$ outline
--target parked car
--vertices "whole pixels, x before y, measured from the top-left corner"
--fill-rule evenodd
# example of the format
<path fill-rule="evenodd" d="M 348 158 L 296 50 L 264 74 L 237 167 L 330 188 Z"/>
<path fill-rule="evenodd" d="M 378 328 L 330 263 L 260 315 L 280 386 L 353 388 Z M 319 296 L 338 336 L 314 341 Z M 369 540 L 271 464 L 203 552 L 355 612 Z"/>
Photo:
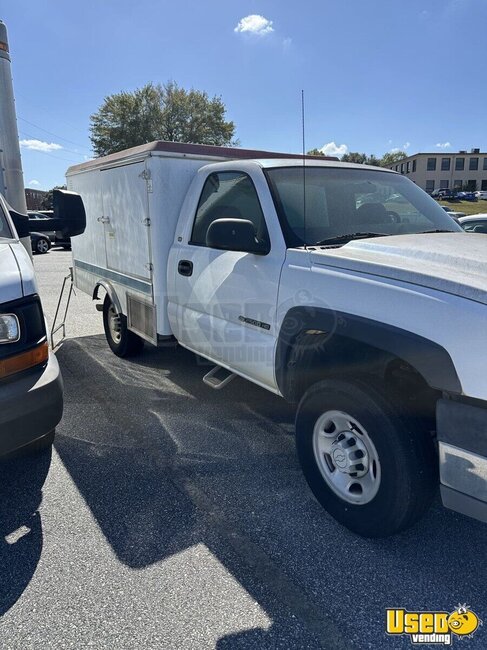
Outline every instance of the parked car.
<path fill-rule="evenodd" d="M 54 214 L 52 210 L 47 210 L 45 211 L 28 211 L 30 227 L 35 230 L 37 224 L 37 230 L 42 230 L 43 234 L 49 237 L 52 246 L 61 246 L 66 250 L 71 250 L 71 240 L 69 236 L 68 229 L 62 230 L 45 230 L 40 225 L 44 221 L 53 218 Z"/>
<path fill-rule="evenodd" d="M 464 230 L 468 232 L 483 233 L 487 234 L 487 214 L 478 214 L 474 215 L 463 217 L 457 220 Z"/>
<path fill-rule="evenodd" d="M 44 223 L 49 217 L 49 216 L 39 211 L 32 211 L 28 210 L 27 213 L 29 220 L 29 228 L 37 232 L 42 230 L 42 234 L 46 235 L 49 239 L 52 244 L 55 240 L 55 236 L 56 234 L 54 230 L 50 231 L 50 230 L 44 232 L 44 228 L 40 226 L 44 220 Z"/>
<path fill-rule="evenodd" d="M 47 253 L 50 249 L 52 244 L 50 239 L 46 233 L 32 232 L 31 231 L 30 236 L 31 236 L 32 248 L 33 253 L 43 254 Z"/>
<path fill-rule="evenodd" d="M 457 193 L 452 190 L 444 188 L 440 188 L 442 189 L 437 189 L 432 191 L 431 193 L 431 197 L 437 199 L 449 199 L 456 198 L 457 194 Z"/>
<path fill-rule="evenodd" d="M 457 193 L 457 198 L 461 200 L 471 201 L 473 202 L 477 201 L 477 198 L 475 192 L 464 192 L 462 191 Z"/>
<path fill-rule="evenodd" d="M 454 210 L 448 206 L 441 206 L 449 215 L 450 216 L 456 219 L 466 216 L 466 213 Z"/>
<path fill-rule="evenodd" d="M 487 200 L 487 191 L 483 190 L 479 190 L 481 191 L 476 191 L 475 194 L 477 198 L 478 199 L 482 199 Z"/>

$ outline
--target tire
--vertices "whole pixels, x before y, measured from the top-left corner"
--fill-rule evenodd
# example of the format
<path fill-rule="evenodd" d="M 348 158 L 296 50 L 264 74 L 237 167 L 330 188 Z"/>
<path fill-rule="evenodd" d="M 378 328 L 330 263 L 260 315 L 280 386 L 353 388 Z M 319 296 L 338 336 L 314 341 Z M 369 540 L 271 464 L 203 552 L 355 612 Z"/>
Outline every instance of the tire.
<path fill-rule="evenodd" d="M 23 446 L 19 451 L 18 449 L 18 454 L 23 455 L 28 455 L 37 454 L 42 452 L 50 448 L 54 442 L 55 434 L 55 430 L 52 431 L 40 438 L 27 445 Z"/>
<path fill-rule="evenodd" d="M 117 314 L 108 294 L 105 298 L 103 306 L 103 320 L 105 335 L 108 343 L 112 351 L 119 357 L 124 358 L 137 355 L 141 352 L 144 346 L 144 339 L 127 329 L 127 318 L 122 314 Z"/>
<path fill-rule="evenodd" d="M 402 531 L 414 524 L 428 509 L 438 486 L 437 471 L 438 461 L 433 441 L 421 421 L 410 418 L 391 406 L 382 396 L 382 392 L 361 381 L 344 379 L 321 381 L 311 387 L 304 395 L 299 405 L 296 420 L 296 441 L 298 457 L 307 482 L 315 497 L 331 516 L 353 532 L 365 537 L 386 537 Z"/>
<path fill-rule="evenodd" d="M 49 239 L 44 237 L 40 237 L 36 242 L 35 245 L 35 249 L 36 253 L 40 254 L 44 254 L 48 252 L 51 247 L 51 244 Z"/>

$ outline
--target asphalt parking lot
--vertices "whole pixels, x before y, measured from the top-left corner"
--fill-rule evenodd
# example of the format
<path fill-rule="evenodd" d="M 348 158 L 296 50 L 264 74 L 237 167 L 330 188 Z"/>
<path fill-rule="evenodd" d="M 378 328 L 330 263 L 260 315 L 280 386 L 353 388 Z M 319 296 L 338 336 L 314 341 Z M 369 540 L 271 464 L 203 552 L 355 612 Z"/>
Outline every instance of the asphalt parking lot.
<path fill-rule="evenodd" d="M 487 526 L 442 509 L 438 499 L 426 517 L 412 530 L 384 541 L 358 538 L 334 522 L 315 501 L 302 478 L 293 446 L 293 409 L 282 400 L 238 378 L 222 392 L 213 391 L 200 381 L 208 367 L 185 350 L 147 348 L 141 357 L 126 362 L 112 355 L 102 333 L 101 317 L 87 296 L 75 295 L 67 324 L 68 338 L 57 352 L 65 383 L 65 411 L 51 455 L 11 461 L 1 466 L 0 577 L 0 648 L 84 648 L 410 648 L 409 638 L 390 638 L 385 633 L 385 608 L 394 606 L 412 610 L 453 610 L 458 603 L 467 603 L 482 618 L 487 620 L 486 554 Z M 70 263 L 70 253 L 54 250 L 35 259 L 41 294 L 48 319 L 52 319 L 62 279 Z M 487 624 L 470 639 L 455 642 L 469 649 L 487 647 Z"/>

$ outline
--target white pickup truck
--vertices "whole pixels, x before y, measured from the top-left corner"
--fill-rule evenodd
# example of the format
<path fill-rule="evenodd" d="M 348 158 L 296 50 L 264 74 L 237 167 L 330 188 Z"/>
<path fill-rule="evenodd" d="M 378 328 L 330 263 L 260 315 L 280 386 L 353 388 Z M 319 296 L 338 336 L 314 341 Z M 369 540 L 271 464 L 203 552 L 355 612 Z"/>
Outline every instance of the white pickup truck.
<path fill-rule="evenodd" d="M 487 522 L 487 237 L 466 233 L 425 193 L 405 177 L 385 169 L 342 163 L 212 147 L 156 142 L 69 168 L 67 175 L 68 187 L 82 195 L 87 215 L 86 233 L 72 240 L 75 284 L 98 300 L 100 288 L 104 289 L 103 315 L 107 340 L 114 353 L 122 357 L 140 352 L 146 340 L 155 345 L 171 339 L 216 364 L 205 380 L 213 388 L 222 388 L 235 373 L 298 405 L 296 420 L 297 451 L 303 472 L 316 498 L 330 514 L 347 527 L 364 536 L 387 536 L 411 526 L 428 508 L 439 483 L 444 505 Z"/>

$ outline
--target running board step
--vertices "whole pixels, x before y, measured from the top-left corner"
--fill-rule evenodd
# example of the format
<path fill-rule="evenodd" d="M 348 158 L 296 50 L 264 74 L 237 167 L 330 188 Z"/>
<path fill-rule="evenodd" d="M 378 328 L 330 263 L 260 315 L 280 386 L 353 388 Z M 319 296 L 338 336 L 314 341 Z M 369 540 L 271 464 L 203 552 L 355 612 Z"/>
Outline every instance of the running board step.
<path fill-rule="evenodd" d="M 219 390 L 223 388 L 235 378 L 235 374 L 225 369 L 220 366 L 216 366 L 206 374 L 203 378 L 203 382 L 207 385 L 216 390 Z M 217 377 L 217 373 L 224 374 L 223 378 Z"/>

